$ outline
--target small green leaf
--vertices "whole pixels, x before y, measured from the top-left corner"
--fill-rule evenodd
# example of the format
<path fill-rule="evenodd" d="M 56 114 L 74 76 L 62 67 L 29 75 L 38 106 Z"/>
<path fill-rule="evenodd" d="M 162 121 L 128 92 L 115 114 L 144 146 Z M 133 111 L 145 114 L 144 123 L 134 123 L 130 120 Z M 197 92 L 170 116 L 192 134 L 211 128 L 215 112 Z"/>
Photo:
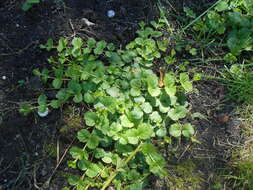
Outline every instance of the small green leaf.
<path fill-rule="evenodd" d="M 30 3 L 29 3 L 26 1 L 22 6 L 22 10 L 26 12 L 27 11 L 31 8 L 32 8 L 33 5 Z"/>
<path fill-rule="evenodd" d="M 215 10 L 219 11 L 217 12 L 221 12 L 227 10 L 228 10 L 229 6 L 227 2 L 226 1 L 222 1 L 216 5 Z"/>
<path fill-rule="evenodd" d="M 52 85 L 55 89 L 57 89 L 61 88 L 61 86 L 63 82 L 64 81 L 60 78 L 57 78 L 53 80 Z"/>
<path fill-rule="evenodd" d="M 89 49 L 94 48 L 96 44 L 96 40 L 93 38 L 89 38 L 87 42 L 87 45 Z"/>
<path fill-rule="evenodd" d="M 76 103 L 80 103 L 83 99 L 83 97 L 81 93 L 79 93 L 75 95 L 73 99 L 74 102 Z"/>
<path fill-rule="evenodd" d="M 133 112 L 132 110 L 130 114 L 132 119 L 137 120 L 141 119 L 143 117 L 143 113 L 141 109 L 137 107 L 136 106 L 133 110 Z"/>
<path fill-rule="evenodd" d="M 77 176 L 71 176 L 69 177 L 68 178 L 68 183 L 73 186 L 74 186 L 78 183 L 79 179 L 79 177 Z"/>
<path fill-rule="evenodd" d="M 72 148 L 71 146 L 70 152 L 71 156 L 75 159 L 76 159 L 80 160 L 84 158 L 87 159 L 88 159 L 88 155 L 87 152 L 80 148 L 75 146 L 73 146 Z"/>
<path fill-rule="evenodd" d="M 121 125 L 124 127 L 130 128 L 134 126 L 134 124 L 128 119 L 126 115 L 123 115 L 120 117 Z"/>
<path fill-rule="evenodd" d="M 70 80 L 72 81 L 68 82 L 68 88 L 71 93 L 76 94 L 80 93 L 82 89 L 81 85 L 76 81 L 74 80 Z"/>
<path fill-rule="evenodd" d="M 31 105 L 27 104 L 22 104 L 20 107 L 19 112 L 25 116 L 26 116 L 32 111 L 33 107 Z"/>
<path fill-rule="evenodd" d="M 111 88 L 106 89 L 106 91 L 110 96 L 114 97 L 118 97 L 120 94 L 120 93 L 119 89 L 115 87 L 111 87 Z"/>
<path fill-rule="evenodd" d="M 112 162 L 112 161 L 111 157 L 105 156 L 107 157 L 103 157 L 102 160 L 104 162 L 108 164 Z"/>
<path fill-rule="evenodd" d="M 176 123 L 172 125 L 171 125 L 169 129 L 169 134 L 172 136 L 177 138 L 181 136 L 182 132 L 181 130 L 182 126 L 180 124 Z"/>
<path fill-rule="evenodd" d="M 170 41 L 167 39 L 162 41 L 157 41 L 158 48 L 162 51 L 165 52 L 167 49 Z"/>
<path fill-rule="evenodd" d="M 41 72 L 37 69 L 35 69 L 32 71 L 34 75 L 40 76 L 41 74 Z"/>
<path fill-rule="evenodd" d="M 65 187 L 60 190 L 71 190 L 67 187 Z"/>
<path fill-rule="evenodd" d="M 193 77 L 193 81 L 197 81 L 201 80 L 203 75 L 200 73 L 195 73 Z"/>
<path fill-rule="evenodd" d="M 150 116 L 150 120 L 156 123 L 161 123 L 162 122 L 162 118 L 158 112 L 156 111 L 154 111 Z"/>
<path fill-rule="evenodd" d="M 57 47 L 57 51 L 60 52 L 61 52 L 65 49 L 68 42 L 65 38 L 61 37 L 59 40 L 58 46 Z"/>
<path fill-rule="evenodd" d="M 147 102 L 143 104 L 142 103 L 141 108 L 142 108 L 144 112 L 148 114 L 152 112 L 152 105 L 151 107 L 150 103 Z"/>
<path fill-rule="evenodd" d="M 91 135 L 87 142 L 87 147 L 91 149 L 94 149 L 98 146 L 99 142 L 99 138 L 97 136 L 93 135 Z"/>
<path fill-rule="evenodd" d="M 50 105 L 51 107 L 56 109 L 60 107 L 61 105 L 61 101 L 57 100 L 52 100 L 50 103 Z"/>
<path fill-rule="evenodd" d="M 165 127 L 161 127 L 163 128 L 160 128 L 156 131 L 156 135 L 160 137 L 163 137 L 167 135 L 167 131 Z"/>
<path fill-rule="evenodd" d="M 197 49 L 195 48 L 191 48 L 189 51 L 190 54 L 194 56 L 195 55 L 197 55 Z"/>
<path fill-rule="evenodd" d="M 176 108 L 173 108 L 169 110 L 168 115 L 173 121 L 176 121 L 185 117 L 188 112 L 188 110 L 183 106 L 176 106 Z"/>
<path fill-rule="evenodd" d="M 109 43 L 107 46 L 107 49 L 110 51 L 114 51 L 115 49 L 115 45 L 113 43 Z"/>
<path fill-rule="evenodd" d="M 107 43 L 103 40 L 101 41 L 100 41 L 96 44 L 96 48 L 94 49 L 94 53 L 95 55 L 99 55 L 103 53 L 105 46 L 106 48 Z"/>
<path fill-rule="evenodd" d="M 148 91 L 149 93 L 152 97 L 156 97 L 159 96 L 161 91 L 159 90 L 161 89 L 157 87 L 155 88 L 148 87 Z"/>
<path fill-rule="evenodd" d="M 104 157 L 106 153 L 104 150 L 105 149 L 100 148 L 96 148 L 94 151 L 95 158 L 99 159 Z"/>
<path fill-rule="evenodd" d="M 100 171 L 100 168 L 97 164 L 91 163 L 88 168 L 85 174 L 89 177 L 92 178 L 96 177 Z"/>
<path fill-rule="evenodd" d="M 47 110 L 48 109 L 46 104 L 42 104 L 44 105 L 40 105 L 38 108 L 39 115 L 40 114 L 44 115 L 42 114 L 45 113 Z M 47 114 L 46 113 L 46 115 L 47 115 Z"/>
<path fill-rule="evenodd" d="M 38 98 L 38 104 L 41 105 L 46 105 L 47 102 L 47 98 L 45 94 L 41 94 Z"/>
<path fill-rule="evenodd" d="M 89 131 L 85 129 L 81 129 L 77 134 L 77 137 L 80 142 L 87 142 L 89 140 L 90 136 L 91 135 Z"/>
<path fill-rule="evenodd" d="M 71 42 L 74 47 L 74 49 L 80 49 L 83 44 L 83 42 L 81 38 L 76 37 L 74 38 L 73 38 L 72 42 Z"/>
<path fill-rule="evenodd" d="M 83 171 L 87 170 L 89 166 L 91 163 L 88 161 L 84 159 L 80 160 L 79 160 L 77 164 L 78 168 Z"/>
<path fill-rule="evenodd" d="M 195 19 L 193 18 L 196 18 L 196 14 L 189 8 L 188 7 L 184 7 L 183 9 L 186 14 L 187 17 Z"/>
<path fill-rule="evenodd" d="M 134 100 L 136 103 L 140 103 L 141 104 L 145 102 L 145 98 L 141 96 L 139 97 L 135 97 Z"/>
<path fill-rule="evenodd" d="M 84 114 L 84 118 L 87 126 L 96 126 L 94 125 L 98 122 L 99 118 L 95 112 L 87 112 Z"/>
<path fill-rule="evenodd" d="M 141 91 L 139 89 L 135 88 L 131 88 L 130 90 L 130 94 L 131 96 L 136 97 L 141 95 Z"/>
<path fill-rule="evenodd" d="M 139 125 L 137 129 L 138 137 L 139 138 L 144 140 L 147 139 L 151 138 L 152 134 L 153 134 L 153 130 L 151 126 L 145 123 L 143 123 Z"/>
<path fill-rule="evenodd" d="M 64 100 L 68 99 L 69 96 L 66 90 L 67 89 L 61 89 L 57 92 L 56 97 L 56 98 L 60 100 Z"/>
<path fill-rule="evenodd" d="M 126 190 L 143 190 L 143 183 L 135 183 L 137 184 L 132 184 L 128 186 L 127 186 Z"/>
<path fill-rule="evenodd" d="M 85 93 L 83 97 L 83 98 L 86 103 L 93 103 L 95 99 L 94 98 L 91 94 L 92 93 Z"/>
<path fill-rule="evenodd" d="M 170 56 L 165 56 L 167 57 L 164 57 L 165 62 L 168 64 L 172 64 L 176 62 L 176 59 L 175 58 Z"/>
<path fill-rule="evenodd" d="M 180 73 L 180 82 L 183 87 L 186 91 L 187 92 L 188 92 L 192 91 L 193 87 L 191 82 L 187 73 Z"/>
<path fill-rule="evenodd" d="M 194 129 L 193 126 L 189 123 L 187 123 L 183 125 L 182 132 L 183 136 L 188 137 L 186 138 L 190 138 L 194 133 Z"/>

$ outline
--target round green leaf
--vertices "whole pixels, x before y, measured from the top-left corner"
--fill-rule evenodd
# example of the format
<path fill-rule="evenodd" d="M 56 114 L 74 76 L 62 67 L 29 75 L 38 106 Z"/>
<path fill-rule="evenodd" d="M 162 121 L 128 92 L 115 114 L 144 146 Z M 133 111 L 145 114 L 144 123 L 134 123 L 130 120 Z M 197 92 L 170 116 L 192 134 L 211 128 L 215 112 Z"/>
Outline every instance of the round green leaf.
<path fill-rule="evenodd" d="M 73 99 L 74 102 L 76 103 L 80 103 L 83 99 L 83 97 L 81 93 L 79 93 L 75 95 Z"/>
<path fill-rule="evenodd" d="M 143 117 L 143 113 L 141 109 L 137 107 L 136 106 L 133 110 L 132 112 L 131 110 L 130 116 L 131 114 L 131 119 L 136 120 L 138 120 L 142 118 Z"/>
<path fill-rule="evenodd" d="M 130 94 L 131 96 L 136 97 L 141 95 L 141 91 L 139 89 L 135 88 L 131 88 L 130 90 Z"/>
<path fill-rule="evenodd" d="M 96 48 L 94 49 L 94 53 L 95 55 L 99 55 L 103 53 L 105 46 L 106 48 L 107 43 L 103 40 L 101 41 L 100 41 L 96 44 Z"/>
<path fill-rule="evenodd" d="M 78 160 L 84 159 L 82 158 L 88 159 L 88 155 L 87 152 L 80 148 L 75 146 L 73 146 L 72 148 L 71 146 L 70 152 L 71 156 L 75 159 L 80 159 Z"/>
<path fill-rule="evenodd" d="M 104 149 L 100 148 L 96 148 L 94 152 L 95 158 L 100 159 L 98 158 L 103 158 L 105 155 L 105 153 Z"/>
<path fill-rule="evenodd" d="M 91 163 L 88 168 L 85 174 L 89 177 L 92 178 L 94 178 L 99 173 L 100 169 L 100 168 L 97 164 Z"/>
<path fill-rule="evenodd" d="M 90 162 L 87 160 L 81 159 L 83 160 L 79 160 L 77 164 L 78 168 L 83 171 L 87 170 L 88 166 L 89 168 Z"/>
<path fill-rule="evenodd" d="M 188 111 L 185 107 L 181 106 L 177 106 L 177 107 L 170 110 L 169 109 L 168 116 L 174 121 L 176 121 L 185 117 L 188 112 Z"/>
<path fill-rule="evenodd" d="M 111 157 L 105 156 L 107 157 L 103 157 L 102 160 L 104 162 L 108 164 L 112 162 L 112 161 Z"/>
<path fill-rule="evenodd" d="M 167 135 L 167 131 L 165 127 L 163 127 L 159 128 L 156 132 L 156 135 L 160 137 L 163 137 Z"/>
<path fill-rule="evenodd" d="M 119 89 L 115 87 L 111 87 L 111 88 L 106 89 L 106 91 L 110 96 L 114 97 L 118 97 L 120 94 L 120 93 Z"/>
<path fill-rule="evenodd" d="M 191 82 L 187 73 L 180 73 L 180 82 L 182 86 L 185 90 L 187 92 L 188 92 L 192 91 L 193 87 Z"/>
<path fill-rule="evenodd" d="M 91 135 L 89 131 L 85 129 L 81 129 L 79 132 L 78 130 L 77 137 L 80 142 L 87 142 L 90 136 Z"/>
<path fill-rule="evenodd" d="M 38 98 L 38 104 L 41 105 L 45 105 L 47 102 L 47 98 L 45 94 L 41 94 Z"/>
<path fill-rule="evenodd" d="M 145 123 L 143 123 L 139 125 L 137 129 L 138 136 L 139 138 L 144 140 L 147 139 L 151 138 L 151 137 L 153 134 L 153 130 L 151 126 Z"/>
<path fill-rule="evenodd" d="M 142 103 L 141 108 L 142 108 L 144 112 L 148 114 L 152 112 L 152 105 L 151 107 L 150 103 L 147 102 L 143 104 Z"/>
<path fill-rule="evenodd" d="M 68 183 L 73 186 L 74 186 L 78 183 L 79 179 L 79 177 L 77 176 L 71 176 L 69 177 L 68 178 Z"/>
<path fill-rule="evenodd" d="M 94 97 L 89 93 L 85 93 L 83 97 L 84 101 L 87 103 L 93 103 L 94 101 Z"/>
<path fill-rule="evenodd" d="M 189 123 L 187 123 L 183 125 L 182 132 L 183 136 L 188 137 L 186 138 L 190 138 L 194 133 L 194 129 L 193 126 Z"/>
<path fill-rule="evenodd" d="M 61 105 L 61 101 L 57 100 L 53 100 L 50 102 L 50 106 L 56 109 L 60 107 Z"/>
<path fill-rule="evenodd" d="M 157 88 L 148 87 L 148 91 L 149 93 L 152 97 L 156 97 L 159 96 L 161 91 L 160 92 L 160 88 L 156 87 Z"/>
<path fill-rule="evenodd" d="M 84 118 L 87 126 L 94 126 L 97 122 L 99 119 L 99 118 L 95 112 L 87 112 L 84 114 Z"/>
<path fill-rule="evenodd" d="M 59 89 L 61 86 L 63 82 L 62 80 L 63 79 L 57 78 L 53 80 L 52 85 L 54 88 Z"/>
<path fill-rule="evenodd" d="M 180 124 L 176 123 L 172 125 L 171 125 L 169 130 L 169 134 L 172 136 L 177 138 L 181 136 L 182 132 L 181 133 L 181 128 L 182 126 Z"/>
<path fill-rule="evenodd" d="M 94 149 L 98 146 L 99 142 L 99 138 L 97 136 L 93 135 L 91 135 L 87 142 L 87 147 L 91 149 Z"/>
<path fill-rule="evenodd" d="M 123 115 L 120 117 L 121 125 L 124 127 L 130 128 L 134 126 L 134 124 L 128 119 L 126 115 Z"/>
<path fill-rule="evenodd" d="M 162 118 L 158 112 L 156 111 L 154 111 L 150 116 L 150 120 L 156 123 L 161 123 L 162 122 Z"/>

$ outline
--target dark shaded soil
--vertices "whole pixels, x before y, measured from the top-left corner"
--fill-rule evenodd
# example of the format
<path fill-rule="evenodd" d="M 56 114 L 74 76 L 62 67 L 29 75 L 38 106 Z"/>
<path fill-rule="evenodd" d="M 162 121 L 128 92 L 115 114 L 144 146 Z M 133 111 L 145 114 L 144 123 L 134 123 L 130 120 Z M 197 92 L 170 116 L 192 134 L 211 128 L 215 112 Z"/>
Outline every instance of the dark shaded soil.
<path fill-rule="evenodd" d="M 135 32 L 138 27 L 137 23 L 141 21 L 153 20 L 157 14 L 154 4 L 151 0 L 120 0 L 116 1 L 96 0 L 70 0 L 63 4 L 60 0 L 57 4 L 47 1 L 35 6 L 28 12 L 21 12 L 22 1 L 0 0 L 0 116 L 0 190 L 29 190 L 38 189 L 44 184 L 44 189 L 59 190 L 66 182 L 64 175 L 68 170 L 63 166 L 59 168 L 59 172 L 49 185 L 45 183 L 50 177 L 56 166 L 56 159 L 52 159 L 45 151 L 45 147 L 51 143 L 55 145 L 59 142 L 61 156 L 73 139 L 60 137 L 59 129 L 63 124 L 61 113 L 52 111 L 46 119 L 41 119 L 35 114 L 31 114 L 27 117 L 21 116 L 17 111 L 19 104 L 28 101 L 36 101 L 36 97 L 43 89 L 40 83 L 32 74 L 32 69 L 47 67 L 46 59 L 50 54 L 39 49 L 38 45 L 45 42 L 48 38 L 58 39 L 61 35 L 67 38 L 78 36 L 83 38 L 92 37 L 114 42 L 120 45 L 124 45 L 135 37 Z M 197 137 L 201 144 L 190 145 L 188 150 L 179 147 L 179 156 L 175 155 L 175 159 L 183 160 L 192 159 L 197 163 L 198 170 L 207 181 L 199 190 L 205 190 L 214 182 L 213 176 L 217 168 L 223 167 L 226 161 L 223 153 L 228 149 L 216 142 L 225 142 L 230 135 L 225 124 L 216 119 L 222 114 L 229 114 L 231 110 L 219 109 L 225 92 L 217 83 L 202 83 L 197 87 L 200 91 L 199 95 L 191 95 L 191 102 L 194 111 L 199 112 L 207 116 L 207 120 L 200 120 L 195 123 L 198 133 Z M 112 8 L 116 13 L 115 18 L 108 18 L 105 13 Z M 182 6 L 193 6 L 199 3 L 184 2 Z M 84 23 L 85 18 L 96 25 L 88 26 Z"/>
<path fill-rule="evenodd" d="M 135 36 L 135 32 L 138 27 L 138 22 L 144 20 L 153 20 L 156 14 L 154 7 L 150 1 L 131 0 L 126 2 L 122 0 L 119 1 L 79 0 L 66 1 L 66 4 L 59 1 L 58 3 L 49 3 L 52 1 L 47 1 L 35 6 L 28 12 L 21 11 L 22 2 L 16 1 L 5 1 L 1 0 L 0 6 L 0 100 L 0 189 L 21 190 L 35 189 L 48 179 L 56 165 L 56 161 L 48 158 L 45 152 L 45 145 L 49 143 L 56 144 L 59 134 L 56 126 L 61 126 L 60 114 L 56 112 L 52 112 L 47 119 L 38 118 L 35 114 L 31 114 L 27 117 L 21 116 L 17 111 L 19 104 L 28 101 L 35 101 L 36 95 L 40 93 L 42 89 L 40 82 L 32 75 L 32 69 L 46 67 L 47 63 L 46 60 L 49 54 L 39 49 L 38 45 L 45 42 L 49 37 L 56 40 L 61 36 L 68 38 L 78 36 L 83 38 L 92 37 L 117 42 L 119 46 L 128 42 Z M 50 189 L 58 190 L 63 184 L 60 180 L 56 181 L 54 185 L 50 185 Z M 111 9 L 117 14 L 114 18 L 108 18 L 106 12 Z M 87 19 L 96 25 L 88 27 L 83 20 Z M 66 143 L 62 142 L 61 151 L 65 151 L 65 144 L 69 143 L 68 138 Z"/>

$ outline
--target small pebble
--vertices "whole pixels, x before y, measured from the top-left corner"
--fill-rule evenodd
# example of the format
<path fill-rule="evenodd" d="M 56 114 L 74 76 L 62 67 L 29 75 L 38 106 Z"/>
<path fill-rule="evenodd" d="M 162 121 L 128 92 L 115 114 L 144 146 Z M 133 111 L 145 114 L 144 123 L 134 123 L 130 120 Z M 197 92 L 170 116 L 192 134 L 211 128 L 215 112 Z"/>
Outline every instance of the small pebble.
<path fill-rule="evenodd" d="M 35 152 L 35 156 L 38 156 L 38 154 L 39 153 Z"/>
<path fill-rule="evenodd" d="M 114 17 L 115 15 L 115 11 L 113 10 L 108 10 L 107 12 L 107 16 L 110 18 Z"/>
<path fill-rule="evenodd" d="M 8 78 L 6 76 L 2 76 L 2 79 L 5 80 Z"/>
<path fill-rule="evenodd" d="M 4 179 L 5 184 L 7 181 L 7 179 Z"/>
<path fill-rule="evenodd" d="M 45 112 L 38 112 L 40 111 L 37 112 L 40 117 L 46 117 L 48 115 L 49 111 L 48 107 Z"/>

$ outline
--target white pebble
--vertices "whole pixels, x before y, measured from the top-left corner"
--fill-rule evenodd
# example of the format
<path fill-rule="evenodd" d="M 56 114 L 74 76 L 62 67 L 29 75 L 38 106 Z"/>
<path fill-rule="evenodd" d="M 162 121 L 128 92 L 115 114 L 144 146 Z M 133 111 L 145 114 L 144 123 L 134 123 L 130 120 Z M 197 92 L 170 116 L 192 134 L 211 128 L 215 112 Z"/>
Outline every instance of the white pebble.
<path fill-rule="evenodd" d="M 115 11 L 113 10 L 108 10 L 107 12 L 107 16 L 110 18 L 114 17 L 115 15 Z"/>
<path fill-rule="evenodd" d="M 45 112 L 39 112 L 38 110 L 38 115 L 41 117 L 46 117 L 48 115 L 49 111 L 48 107 Z"/>
<path fill-rule="evenodd" d="M 2 76 L 2 79 L 5 80 L 8 78 L 6 76 Z"/>
<path fill-rule="evenodd" d="M 36 151 L 35 154 L 35 156 L 38 156 L 39 155 Z"/>

